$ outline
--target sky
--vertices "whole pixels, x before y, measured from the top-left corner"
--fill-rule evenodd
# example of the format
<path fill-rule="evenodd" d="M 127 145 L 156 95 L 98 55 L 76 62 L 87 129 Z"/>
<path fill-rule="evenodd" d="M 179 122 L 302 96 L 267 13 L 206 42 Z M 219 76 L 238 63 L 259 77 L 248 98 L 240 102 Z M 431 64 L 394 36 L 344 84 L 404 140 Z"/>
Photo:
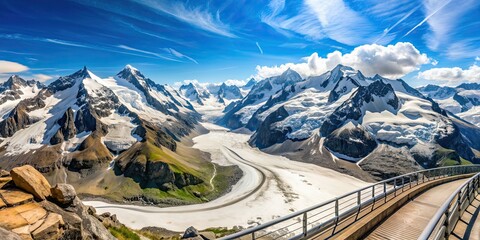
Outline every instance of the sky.
<path fill-rule="evenodd" d="M 297 71 L 304 77 L 318 75 L 340 64 L 352 66 L 368 76 L 378 73 L 385 77 L 405 79 L 410 85 L 419 86 L 430 83 L 442 85 L 456 85 L 462 82 L 480 82 L 480 0 L 407 0 L 397 1 L 375 0 L 274 0 L 270 1 L 224 0 L 217 1 L 199 0 L 182 1 L 150 0 L 97 1 L 85 0 L 42 1 L 32 0 L 0 1 L 0 80 L 4 80 L 13 74 L 48 82 L 61 76 L 70 74 L 85 66 L 100 77 L 114 76 L 127 64 L 133 65 L 146 76 L 159 83 L 174 85 L 184 81 L 219 82 L 229 80 L 240 84 L 253 76 L 258 80 L 279 74 L 289 68 Z"/>

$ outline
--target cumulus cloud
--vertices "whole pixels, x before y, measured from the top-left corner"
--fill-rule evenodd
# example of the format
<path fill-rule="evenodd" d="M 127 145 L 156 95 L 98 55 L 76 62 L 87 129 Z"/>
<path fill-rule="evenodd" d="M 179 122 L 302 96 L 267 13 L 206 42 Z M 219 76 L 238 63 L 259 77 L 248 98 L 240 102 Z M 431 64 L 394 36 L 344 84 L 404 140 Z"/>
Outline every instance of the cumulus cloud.
<path fill-rule="evenodd" d="M 8 61 L 4 60 L 0 60 L 0 73 L 14 73 L 26 71 L 29 69 L 28 67 L 19 63 L 15 62 Z"/>
<path fill-rule="evenodd" d="M 433 68 L 419 73 L 417 77 L 427 80 L 437 81 L 441 84 L 450 85 L 455 85 L 461 82 L 476 82 L 480 81 L 480 67 L 475 64 L 466 69 L 463 69 L 458 67 L 448 68 Z"/>
<path fill-rule="evenodd" d="M 301 63 L 288 63 L 277 66 L 257 66 L 257 79 L 279 75 L 286 70 L 290 68 L 296 71 L 303 77 L 314 76 L 319 75 L 333 68 L 339 64 L 350 66 L 360 71 L 367 76 L 371 76 L 378 74 L 390 78 L 399 78 L 411 72 L 418 70 L 421 65 L 429 63 L 431 61 L 426 54 L 420 52 L 410 42 L 400 42 L 393 45 L 383 46 L 375 44 L 367 45 L 363 45 L 355 48 L 352 52 L 344 54 L 338 51 L 327 54 L 326 58 L 318 56 L 316 52 L 309 56 L 303 58 Z"/>
<path fill-rule="evenodd" d="M 45 82 L 53 78 L 53 77 L 48 75 L 42 74 L 35 74 L 34 73 L 33 78 L 36 80 L 40 82 Z"/>

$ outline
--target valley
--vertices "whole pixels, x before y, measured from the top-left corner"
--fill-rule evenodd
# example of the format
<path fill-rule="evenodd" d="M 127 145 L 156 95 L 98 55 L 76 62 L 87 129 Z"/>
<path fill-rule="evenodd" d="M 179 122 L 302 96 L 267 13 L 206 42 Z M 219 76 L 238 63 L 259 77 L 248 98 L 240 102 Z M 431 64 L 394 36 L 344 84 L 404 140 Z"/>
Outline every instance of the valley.
<path fill-rule="evenodd" d="M 99 201 L 85 201 L 85 205 L 92 205 L 100 212 L 110 212 L 116 214 L 120 221 L 130 227 L 137 229 L 149 226 L 155 226 L 177 231 L 182 231 L 191 226 L 201 229 L 212 227 L 227 227 L 231 228 L 235 226 L 247 227 L 256 225 L 304 208 L 369 184 L 368 183 L 338 172 L 312 164 L 292 161 L 284 157 L 267 154 L 249 146 L 247 142 L 249 138 L 249 134 L 235 133 L 217 125 L 209 123 L 202 123 L 210 132 L 193 138 L 194 143 L 193 147 L 211 154 L 213 162 L 222 165 L 237 165 L 242 169 L 243 177 L 235 184 L 230 192 L 216 199 L 206 203 L 174 207 L 159 208 L 152 206 L 143 206 L 111 204 Z"/>

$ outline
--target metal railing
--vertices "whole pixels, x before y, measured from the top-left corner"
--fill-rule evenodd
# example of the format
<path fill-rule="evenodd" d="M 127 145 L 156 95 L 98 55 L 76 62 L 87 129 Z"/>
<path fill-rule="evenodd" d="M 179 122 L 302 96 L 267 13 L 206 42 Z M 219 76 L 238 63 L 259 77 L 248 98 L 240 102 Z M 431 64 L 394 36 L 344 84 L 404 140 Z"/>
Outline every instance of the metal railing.
<path fill-rule="evenodd" d="M 347 219 L 355 223 L 366 210 L 372 211 L 379 205 L 387 202 L 394 198 L 400 193 L 422 183 L 450 176 L 480 172 L 480 165 L 467 165 L 459 166 L 443 167 L 423 170 L 387 179 L 327 201 L 273 220 L 265 223 L 222 238 L 222 240 L 239 238 L 246 239 L 303 239 L 321 233 L 329 232 L 330 236 L 342 230 L 351 223 L 346 223 Z"/>
<path fill-rule="evenodd" d="M 444 203 L 432 218 L 418 239 L 423 240 L 432 239 L 436 240 L 443 239 L 448 239 L 453 230 L 463 214 L 478 194 L 480 194 L 480 174 L 479 172 L 466 182 L 456 189 L 456 190 Z"/>

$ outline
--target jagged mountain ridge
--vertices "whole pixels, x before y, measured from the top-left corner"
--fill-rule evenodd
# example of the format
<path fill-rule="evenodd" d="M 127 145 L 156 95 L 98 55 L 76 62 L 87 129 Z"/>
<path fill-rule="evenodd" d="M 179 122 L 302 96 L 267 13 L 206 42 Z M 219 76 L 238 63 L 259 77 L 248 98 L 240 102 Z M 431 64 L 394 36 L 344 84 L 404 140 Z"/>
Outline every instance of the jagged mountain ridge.
<path fill-rule="evenodd" d="M 190 82 L 191 83 L 185 84 L 180 86 L 179 91 L 184 97 L 195 104 L 197 104 L 197 108 L 203 106 L 208 103 L 216 102 L 222 105 L 227 105 L 231 102 L 243 98 L 243 94 L 241 90 L 238 86 L 234 85 L 227 85 L 226 83 L 216 84 L 202 84 Z"/>
<path fill-rule="evenodd" d="M 256 83 L 245 97 L 239 101 L 235 102 L 227 108 L 228 110 L 222 118 L 217 121 L 220 125 L 224 125 L 230 128 L 234 129 L 246 126 L 253 113 L 258 110 L 258 108 L 267 102 L 271 96 L 284 87 L 303 80 L 299 74 L 290 68 L 279 76 L 276 76 L 265 79 Z"/>
<path fill-rule="evenodd" d="M 200 115 L 194 110 L 193 106 L 171 87 L 158 84 L 147 78 L 136 69 L 128 65 L 115 76 L 103 79 L 96 76 L 85 67 L 70 75 L 62 77 L 18 102 L 0 123 L 0 132 L 2 139 L 0 146 L 0 165 L 7 170 L 20 165 L 31 164 L 55 181 L 59 181 L 58 172 L 65 172 L 63 181 L 72 181 L 80 187 L 87 181 L 100 181 L 108 186 L 108 181 L 127 181 L 131 179 L 138 184 L 135 191 L 141 196 L 143 188 L 152 188 L 171 193 L 171 198 L 175 198 L 174 191 L 189 191 L 182 196 L 191 196 L 194 200 L 193 189 L 211 184 L 206 181 L 213 172 L 213 165 L 200 158 L 200 153 L 193 154 L 182 142 L 185 137 L 198 129 L 197 125 Z M 117 198 L 125 193 L 112 190 L 100 195 L 112 194 Z M 114 169 L 105 176 L 105 169 Z M 94 194 L 89 189 L 85 189 L 90 194 Z"/>
<path fill-rule="evenodd" d="M 465 120 L 470 122 L 480 127 L 480 84 L 476 83 L 464 83 L 455 87 L 431 85 L 432 84 L 422 87 L 418 88 L 419 91 L 438 102 L 441 107 Z"/>
<path fill-rule="evenodd" d="M 247 127 L 254 132 L 250 140 L 251 145 L 261 148 L 267 152 L 299 156 L 304 159 L 320 154 L 325 158 L 327 153 L 341 159 L 357 162 L 376 175 L 383 175 L 379 169 L 371 166 L 375 155 L 379 160 L 393 152 L 407 154 L 401 157 L 411 169 L 436 166 L 446 160 L 445 156 L 449 154 L 459 163 L 461 159 L 475 162 L 479 161 L 477 138 L 473 133 L 480 133 L 478 128 L 459 118 L 448 114 L 433 100 L 411 87 L 401 79 L 395 80 L 384 78 L 378 75 L 366 78 L 361 72 L 346 66 L 339 65 L 333 69 L 319 76 L 315 76 L 300 80 L 290 84 L 286 84 L 270 95 L 261 97 L 263 101 L 250 101 L 246 98 L 222 118 L 221 124 L 232 128 Z M 236 112 L 248 112 L 243 109 L 255 109 L 242 117 L 244 121 L 240 125 Z M 292 146 L 301 146 L 301 149 L 292 149 Z M 249 95 L 254 94 L 254 87 Z"/>

